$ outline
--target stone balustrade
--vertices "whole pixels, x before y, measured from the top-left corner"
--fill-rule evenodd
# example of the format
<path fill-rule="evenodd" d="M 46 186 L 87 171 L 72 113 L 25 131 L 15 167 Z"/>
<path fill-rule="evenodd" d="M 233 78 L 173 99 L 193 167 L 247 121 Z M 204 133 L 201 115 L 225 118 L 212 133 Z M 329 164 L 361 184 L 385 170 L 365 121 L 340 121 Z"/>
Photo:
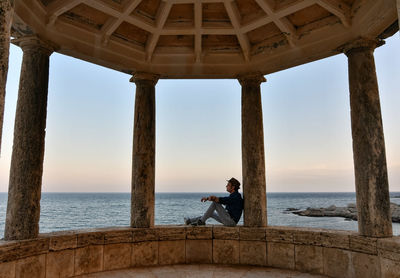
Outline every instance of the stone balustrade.
<path fill-rule="evenodd" d="M 38 239 L 17 241 L 0 241 L 0 278 L 29 277 L 72 277 L 84 274 L 131 267 L 180 264 L 232 264 L 266 266 L 326 275 L 330 277 L 399 277 L 400 269 L 400 236 L 382 239 L 360 236 L 355 232 L 273 226 L 264 228 L 209 226 L 199 227 L 177 226 L 157 226 L 153 228 L 128 228 L 120 227 L 60 232 L 41 234 Z"/>

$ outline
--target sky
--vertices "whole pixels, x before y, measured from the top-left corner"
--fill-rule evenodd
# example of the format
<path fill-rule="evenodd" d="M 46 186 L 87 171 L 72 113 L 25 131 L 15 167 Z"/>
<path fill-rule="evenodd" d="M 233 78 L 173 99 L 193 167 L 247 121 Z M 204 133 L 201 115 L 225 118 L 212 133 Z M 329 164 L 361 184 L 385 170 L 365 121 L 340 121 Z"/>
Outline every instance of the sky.
<path fill-rule="evenodd" d="M 267 192 L 355 192 L 347 65 L 347 57 L 343 54 L 271 74 L 266 76 L 267 81 L 261 85 L 264 129 Z M 55 53 L 50 58 L 49 89 L 44 169 L 42 192 L 131 192 L 131 174 L 135 84 L 129 82 L 130 75 L 122 73 L 70 57 Z M 156 87 L 156 192 L 224 192 L 226 180 L 233 176 L 242 181 L 241 163 L 241 88 L 237 80 L 175 80 L 159 80 Z M 376 49 L 375 56 L 385 137 L 390 191 L 400 191 L 400 94 L 399 89 L 400 67 L 400 37 L 398 33 L 386 40 L 386 45 Z M 22 53 L 18 47 L 11 45 L 10 54 L 2 148 L 0 162 L 0 192 L 7 192 L 12 149 L 13 131 Z"/>

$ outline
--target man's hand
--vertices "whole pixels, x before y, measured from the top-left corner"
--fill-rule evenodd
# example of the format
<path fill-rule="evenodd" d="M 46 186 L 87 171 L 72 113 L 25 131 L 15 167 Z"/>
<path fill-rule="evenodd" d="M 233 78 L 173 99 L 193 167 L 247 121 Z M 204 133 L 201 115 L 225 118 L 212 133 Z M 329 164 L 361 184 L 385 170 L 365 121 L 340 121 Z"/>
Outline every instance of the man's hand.
<path fill-rule="evenodd" d="M 201 202 L 212 201 L 219 202 L 219 198 L 215 196 L 212 195 L 208 197 L 203 197 L 201 198 Z"/>

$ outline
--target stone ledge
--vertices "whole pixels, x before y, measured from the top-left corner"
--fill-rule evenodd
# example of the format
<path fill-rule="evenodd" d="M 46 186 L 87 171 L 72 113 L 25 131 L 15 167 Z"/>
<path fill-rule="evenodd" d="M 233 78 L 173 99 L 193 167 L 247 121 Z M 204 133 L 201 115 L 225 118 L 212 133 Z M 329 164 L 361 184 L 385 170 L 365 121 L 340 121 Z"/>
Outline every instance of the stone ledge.
<path fill-rule="evenodd" d="M 295 269 L 299 271 L 311 273 L 316 274 L 323 274 L 323 247 L 317 246 L 295 245 Z"/>
<path fill-rule="evenodd" d="M 212 227 L 204 226 L 206 227 L 197 227 L 189 226 L 187 227 L 186 228 L 186 238 L 189 239 L 212 239 L 213 237 L 213 231 Z"/>
<path fill-rule="evenodd" d="M 69 232 L 64 232 L 66 233 L 58 233 L 53 235 L 49 234 L 50 239 L 49 250 L 52 251 L 58 251 L 68 249 L 73 249 L 77 248 L 77 235 L 73 233 Z"/>
<path fill-rule="evenodd" d="M 389 251 L 393 252 L 400 253 L 400 237 L 393 237 L 391 238 L 378 239 L 377 242 L 377 247 L 379 251 L 386 250 L 384 251 Z"/>
<path fill-rule="evenodd" d="M 240 255 L 240 264 L 245 265 L 267 266 L 267 245 L 265 241 L 245 240 L 240 240 Z"/>
<path fill-rule="evenodd" d="M 378 239 L 377 244 L 379 258 L 380 257 L 384 258 L 398 262 L 400 265 L 400 237 L 394 237 L 392 238 Z"/>
<path fill-rule="evenodd" d="M 330 277 L 338 277 L 342 278 L 346 277 L 350 278 L 354 276 L 352 275 L 351 260 L 351 253 L 350 251 L 334 248 L 323 248 L 323 264 L 324 274 Z"/>
<path fill-rule="evenodd" d="M 157 241 L 144 241 L 140 242 L 136 242 L 132 244 L 131 265 L 134 266 L 147 266 L 158 265 L 159 259 L 159 242 Z"/>
<path fill-rule="evenodd" d="M 266 239 L 266 228 L 252 227 L 239 227 L 239 234 L 240 240 L 248 240 L 261 241 L 265 241 Z"/>
<path fill-rule="evenodd" d="M 148 229 L 123 227 L 60 232 L 41 234 L 38 239 L 18 241 L 0 241 L 0 268 L 11 278 L 18 277 L 16 273 L 29 273 L 29 268 L 34 268 L 40 275 L 70 277 L 74 275 L 98 272 L 113 269 L 120 269 L 135 266 L 167 265 L 195 263 L 257 265 L 278 267 L 288 269 L 295 269 L 305 272 L 327 275 L 333 277 L 392 277 L 393 269 L 400 269 L 400 237 L 379 239 L 360 236 L 354 232 L 285 227 L 265 227 L 261 228 L 243 227 L 203 226 L 199 227 L 181 226 L 158 226 Z"/>
<path fill-rule="evenodd" d="M 290 243 L 282 242 L 267 242 L 268 266 L 287 269 L 294 269 L 295 265 L 295 261 L 294 244 Z"/>
<path fill-rule="evenodd" d="M 96 231 L 97 230 L 93 230 L 87 231 L 88 230 L 84 230 L 77 233 L 77 247 L 84 247 L 90 245 L 103 245 L 104 243 L 104 237 L 105 233 L 100 230 Z"/>
<path fill-rule="evenodd" d="M 48 253 L 46 257 L 46 277 L 72 277 L 74 274 L 74 250 L 70 250 L 65 250 L 53 252 Z"/>
<path fill-rule="evenodd" d="M 267 242 L 278 242 L 293 243 L 293 229 L 292 229 L 288 227 L 268 227 L 266 230 L 266 238 Z"/>
<path fill-rule="evenodd" d="M 0 244 L 0 262 L 5 262 L 14 261 L 18 259 L 19 259 L 19 255 L 18 251 L 17 251 L 21 243 L 18 241 L 1 241 Z"/>
<path fill-rule="evenodd" d="M 160 241 L 169 240 L 181 240 L 186 239 L 186 230 L 185 226 L 180 227 L 170 226 L 160 226 L 162 227 L 157 227 L 158 235 Z"/>
<path fill-rule="evenodd" d="M 230 240 L 239 240 L 239 227 L 233 227 L 217 226 L 213 226 L 212 230 L 213 232 L 213 239 Z"/>
<path fill-rule="evenodd" d="M 320 246 L 322 245 L 322 236 L 321 234 L 322 230 L 316 229 L 308 229 L 306 230 L 300 230 L 293 233 L 293 241 L 295 244 Z"/>
<path fill-rule="evenodd" d="M 132 229 L 132 238 L 133 242 L 155 241 L 156 241 L 159 239 L 158 234 L 158 230 L 154 228 L 147 228 L 149 229 L 143 228 L 139 228 L 135 229 Z"/>
<path fill-rule="evenodd" d="M 162 265 L 180 264 L 184 264 L 185 262 L 185 240 L 172 240 L 168 241 L 160 241 L 159 243 L 158 254 L 159 264 Z"/>
<path fill-rule="evenodd" d="M 100 245 L 89 245 L 91 246 L 79 247 L 75 249 L 74 258 L 74 274 L 77 275 L 86 274 L 95 272 L 99 272 L 103 270 L 104 260 L 103 262 L 104 252 L 104 246 Z"/>
<path fill-rule="evenodd" d="M 116 243 L 114 244 L 109 244 L 104 246 L 104 270 L 110 270 L 127 268 L 131 266 L 132 243 Z"/>
<path fill-rule="evenodd" d="M 377 238 L 373 238 L 357 235 L 352 235 L 349 237 L 350 241 L 350 250 L 367 254 L 377 255 Z"/>
<path fill-rule="evenodd" d="M 346 249 L 346 250 L 350 249 L 350 236 L 349 232 L 339 231 L 334 231 L 330 230 L 332 231 L 322 231 L 321 234 L 321 240 L 322 246 L 327 247 L 333 248 Z"/>
<path fill-rule="evenodd" d="M 194 263 L 202 263 L 209 264 L 213 262 L 213 257 L 212 259 L 213 254 L 212 250 L 213 246 L 212 240 L 208 239 L 197 239 L 195 240 L 186 240 L 185 253 L 186 251 L 186 262 L 187 264 Z"/>
<path fill-rule="evenodd" d="M 107 244 L 125 243 L 129 243 L 133 242 L 132 229 L 128 228 L 124 229 L 123 229 L 115 231 L 111 231 L 105 232 L 104 237 L 104 243 Z"/>
<path fill-rule="evenodd" d="M 49 238 L 41 238 L 41 237 L 37 239 L 16 241 L 0 241 L 0 262 L 6 262 L 33 256 L 47 253 L 49 250 Z"/>
<path fill-rule="evenodd" d="M 240 256 L 239 258 L 240 254 L 239 248 L 240 249 L 238 240 L 230 240 L 218 239 L 214 239 L 213 242 L 213 262 L 219 264 L 239 264 Z"/>

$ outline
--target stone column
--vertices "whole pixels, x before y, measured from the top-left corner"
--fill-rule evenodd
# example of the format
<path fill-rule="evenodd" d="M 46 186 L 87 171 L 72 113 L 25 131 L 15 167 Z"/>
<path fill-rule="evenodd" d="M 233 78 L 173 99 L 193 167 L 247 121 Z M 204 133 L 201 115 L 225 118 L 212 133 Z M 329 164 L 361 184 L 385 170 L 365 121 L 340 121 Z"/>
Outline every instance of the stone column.
<path fill-rule="evenodd" d="M 387 169 L 386 162 L 385 147 L 380 104 L 378 87 L 373 52 L 375 48 L 383 43 L 383 41 L 360 39 L 345 46 L 343 52 L 348 56 L 348 66 L 350 93 L 351 121 L 353 144 L 353 155 L 354 161 L 359 233 L 364 236 L 377 237 L 390 237 L 392 234 L 392 227 Z"/>
<path fill-rule="evenodd" d="M 397 4 L 398 18 L 398 22 L 400 28 L 400 0 L 397 0 Z"/>
<path fill-rule="evenodd" d="M 265 167 L 264 148 L 263 125 L 262 109 L 260 83 L 266 81 L 263 75 L 257 73 L 239 76 L 238 79 L 242 87 L 242 169 L 243 183 L 244 205 L 244 226 L 261 227 L 267 225 L 266 202 L 266 186 Z"/>
<path fill-rule="evenodd" d="M 5 98 L 6 83 L 8 70 L 9 48 L 10 40 L 10 31 L 12 22 L 13 8 L 13 0 L 2 0 L 0 3 L 0 152 L 1 154 L 1 149 L 3 121 L 4 114 Z"/>
<path fill-rule="evenodd" d="M 26 239 L 38 237 L 39 228 L 41 188 L 44 156 L 47 101 L 48 89 L 49 67 L 49 57 L 53 50 L 53 48 L 36 37 L 25 37 L 12 42 L 22 47 L 23 53 L 23 58 L 20 77 L 20 81 L 17 106 L 15 120 L 13 150 L 11 160 L 7 210 L 5 230 L 5 239 L 9 240 L 16 239 Z"/>
<path fill-rule="evenodd" d="M 155 193 L 155 86 L 158 80 L 158 76 L 154 74 L 139 72 L 134 74 L 130 81 L 136 83 L 134 126 L 132 166 L 132 173 L 131 212 L 131 227 L 154 227 Z"/>

